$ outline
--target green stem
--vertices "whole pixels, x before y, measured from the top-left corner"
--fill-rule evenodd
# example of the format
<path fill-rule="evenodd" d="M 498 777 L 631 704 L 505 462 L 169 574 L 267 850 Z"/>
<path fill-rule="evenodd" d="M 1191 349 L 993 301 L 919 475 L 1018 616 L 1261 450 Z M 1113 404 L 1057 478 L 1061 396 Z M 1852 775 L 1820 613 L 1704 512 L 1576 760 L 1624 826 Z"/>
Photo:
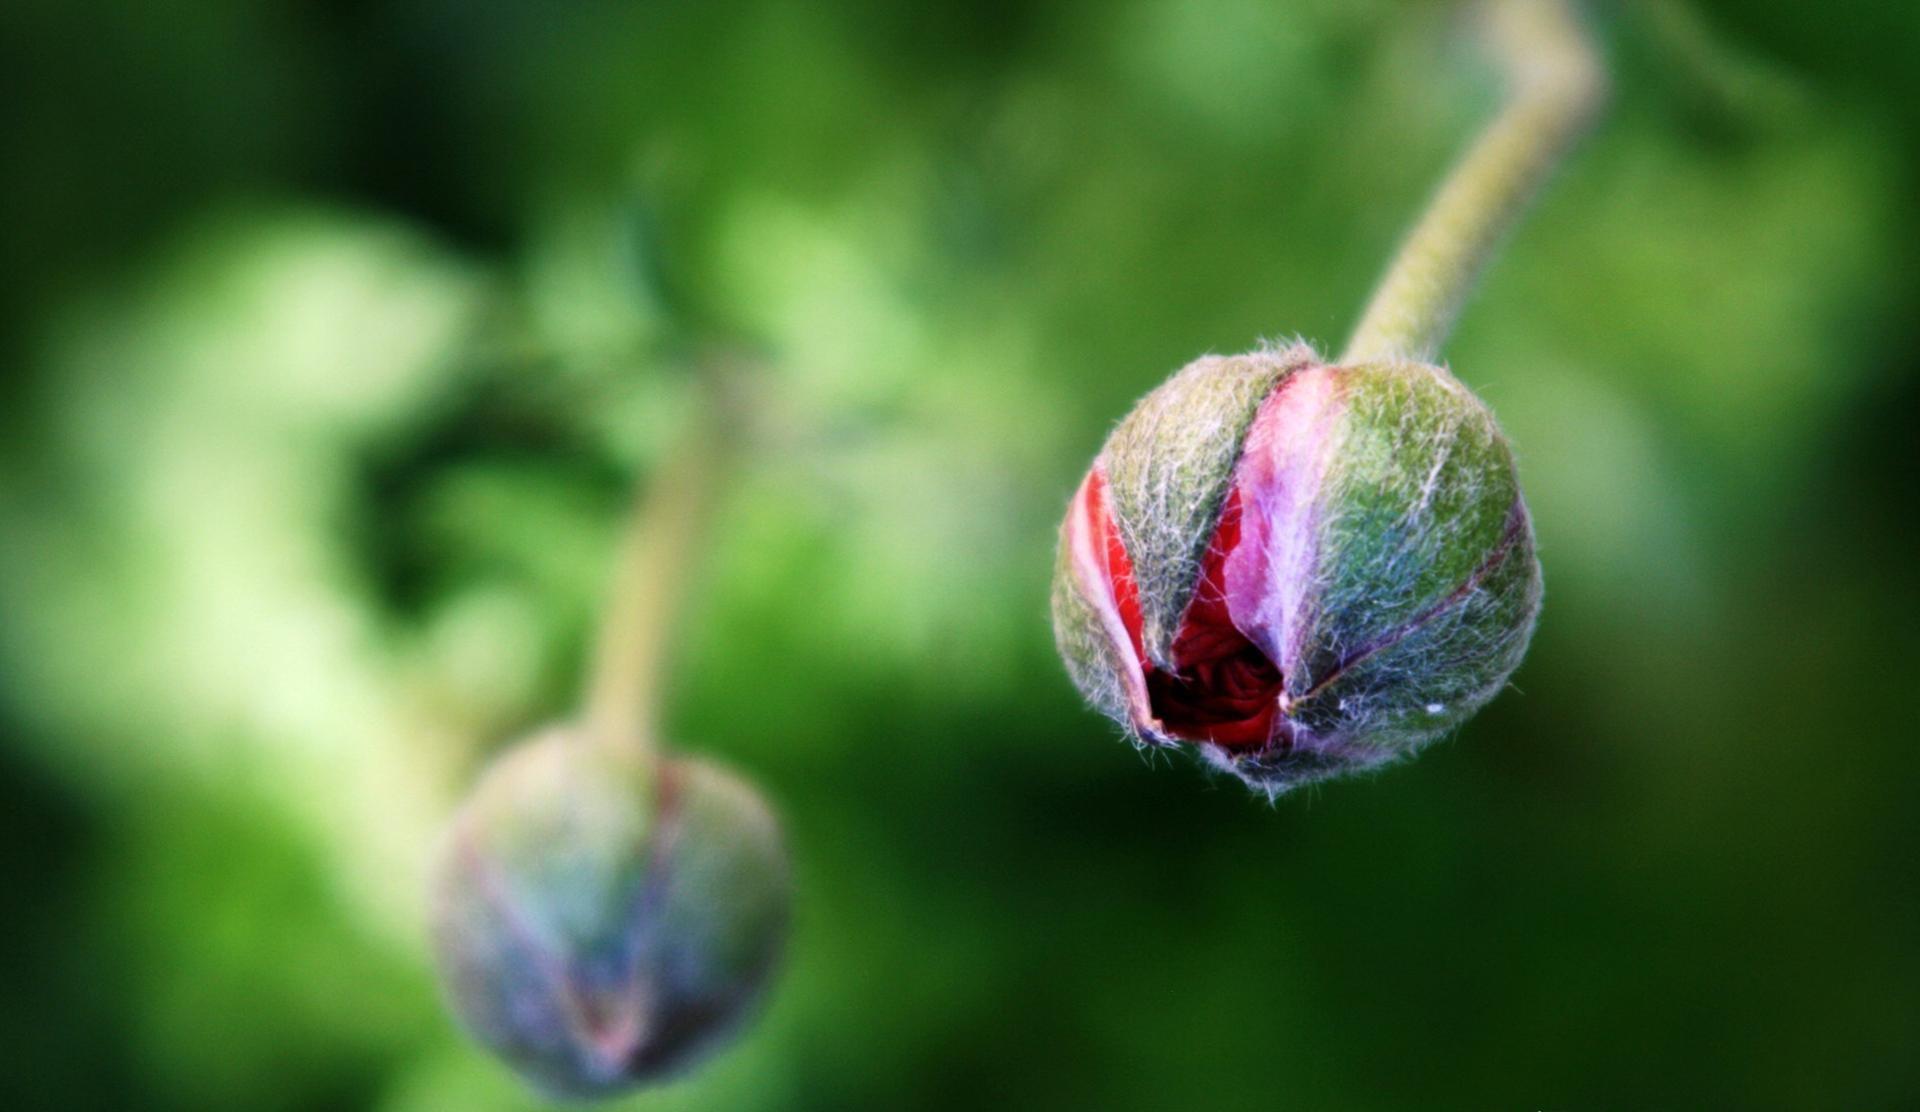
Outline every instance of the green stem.
<path fill-rule="evenodd" d="M 696 415 L 631 512 L 596 649 L 586 695 L 586 732 L 599 743 L 645 756 L 657 747 L 661 697 L 680 609 L 703 560 L 714 506 L 732 459 L 722 417 L 720 371 L 712 369 L 702 374 Z"/>
<path fill-rule="evenodd" d="M 1431 362 L 1452 326 L 1465 299 L 1502 238 L 1598 110 L 1605 94 L 1606 75 L 1590 34 L 1566 0 L 1484 0 L 1480 14 L 1488 44 L 1503 69 L 1507 85 L 1506 103 L 1442 184 L 1380 282 L 1340 361 L 1346 363 L 1399 359 Z"/>

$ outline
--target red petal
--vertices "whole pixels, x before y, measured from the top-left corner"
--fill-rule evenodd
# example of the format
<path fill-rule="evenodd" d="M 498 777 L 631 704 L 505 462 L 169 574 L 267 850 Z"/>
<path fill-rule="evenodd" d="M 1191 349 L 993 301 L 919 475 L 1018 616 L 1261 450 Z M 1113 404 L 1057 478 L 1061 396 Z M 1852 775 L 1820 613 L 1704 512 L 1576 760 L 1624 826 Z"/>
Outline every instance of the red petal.
<path fill-rule="evenodd" d="M 1106 499 L 1107 484 L 1104 471 L 1096 469 L 1088 479 L 1085 508 L 1094 536 L 1101 538 L 1105 574 L 1121 619 L 1131 640 L 1135 656 L 1144 660 L 1142 635 L 1143 619 L 1131 560 L 1124 546 L 1116 523 L 1108 511 Z"/>

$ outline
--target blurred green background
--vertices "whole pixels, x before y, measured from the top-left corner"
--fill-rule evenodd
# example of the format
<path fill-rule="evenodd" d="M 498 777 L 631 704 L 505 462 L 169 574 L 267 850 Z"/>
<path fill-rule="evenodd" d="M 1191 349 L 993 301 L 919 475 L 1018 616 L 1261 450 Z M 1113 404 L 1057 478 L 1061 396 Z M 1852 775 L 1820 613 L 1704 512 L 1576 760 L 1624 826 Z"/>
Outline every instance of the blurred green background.
<path fill-rule="evenodd" d="M 801 895 L 789 966 L 760 1024 L 696 1076 L 632 1101 L 633 1109 L 1066 1108 L 1920 1108 L 1920 740 L 1915 457 L 1920 13 L 1874 0 L 1622 4 L 1595 11 L 1618 75 L 1614 110 L 1497 263 L 1446 354 L 1518 443 L 1548 579 L 1544 624 L 1512 692 L 1414 764 L 1267 805 L 1183 762 L 1141 759 L 1078 703 L 1053 654 L 1044 603 L 1057 515 L 1112 421 L 1185 360 L 1296 334 L 1336 347 L 1400 232 L 1497 91 L 1446 5 L 1318 0 L 642 0 L 302 2 L 10 0 L 0 11 L 0 585 L 1 1105 L 10 1108 L 505 1110 L 537 1105 L 451 1028 L 423 962 L 418 874 L 439 824 L 486 754 L 571 706 L 622 506 L 684 416 L 688 338 L 737 337 L 767 354 L 756 456 L 727 501 L 675 676 L 674 734 L 762 784 L 786 818 Z"/>

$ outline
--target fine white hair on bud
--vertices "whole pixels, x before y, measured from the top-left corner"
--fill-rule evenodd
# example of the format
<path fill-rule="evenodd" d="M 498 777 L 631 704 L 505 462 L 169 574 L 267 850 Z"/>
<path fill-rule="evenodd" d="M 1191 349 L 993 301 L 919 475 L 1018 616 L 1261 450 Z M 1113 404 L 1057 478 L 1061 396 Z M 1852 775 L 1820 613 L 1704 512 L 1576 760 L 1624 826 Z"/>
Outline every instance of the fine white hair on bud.
<path fill-rule="evenodd" d="M 1538 614 L 1542 588 L 1531 527 L 1508 445 L 1487 408 L 1444 368 L 1401 360 L 1329 366 L 1304 345 L 1234 357 L 1197 359 L 1148 396 L 1117 426 L 1074 497 L 1062 530 L 1053 596 L 1056 637 L 1071 676 L 1089 701 L 1147 746 L 1186 747 L 1267 795 L 1406 757 L 1463 721 L 1496 694 L 1523 657 Z"/>
<path fill-rule="evenodd" d="M 452 1008 L 470 1033 L 540 1090 L 561 1097 L 601 1097 L 673 1074 L 722 1043 L 761 998 L 783 950 L 791 899 L 787 862 L 776 822 L 753 788 L 708 761 L 660 757 L 593 745 L 572 728 L 554 728 L 513 748 L 495 761 L 456 818 L 432 879 L 434 953 Z"/>

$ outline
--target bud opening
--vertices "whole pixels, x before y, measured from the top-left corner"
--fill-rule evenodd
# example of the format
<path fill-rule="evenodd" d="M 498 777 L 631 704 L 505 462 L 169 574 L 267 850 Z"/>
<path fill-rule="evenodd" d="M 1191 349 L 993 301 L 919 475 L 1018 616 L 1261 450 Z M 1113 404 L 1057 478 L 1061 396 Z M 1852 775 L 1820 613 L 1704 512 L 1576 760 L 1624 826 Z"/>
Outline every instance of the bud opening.
<path fill-rule="evenodd" d="M 1225 561 L 1239 543 L 1240 511 L 1238 490 L 1231 492 L 1202 563 L 1202 576 L 1171 648 L 1171 671 L 1142 660 L 1147 706 L 1156 725 L 1170 738 L 1229 747 L 1263 747 L 1273 740 L 1284 677 L 1279 667 L 1232 623 L 1224 591 Z M 1143 620 L 1131 561 L 1106 503 L 1104 473 L 1096 468 L 1087 487 L 1087 512 L 1104 540 L 1108 574 L 1118 615 L 1138 654 L 1141 646 Z"/>

